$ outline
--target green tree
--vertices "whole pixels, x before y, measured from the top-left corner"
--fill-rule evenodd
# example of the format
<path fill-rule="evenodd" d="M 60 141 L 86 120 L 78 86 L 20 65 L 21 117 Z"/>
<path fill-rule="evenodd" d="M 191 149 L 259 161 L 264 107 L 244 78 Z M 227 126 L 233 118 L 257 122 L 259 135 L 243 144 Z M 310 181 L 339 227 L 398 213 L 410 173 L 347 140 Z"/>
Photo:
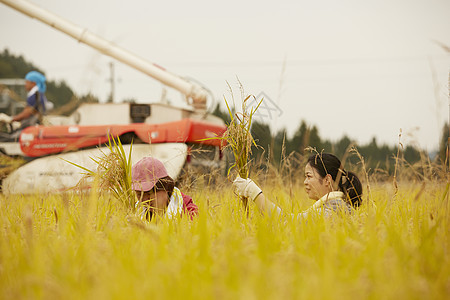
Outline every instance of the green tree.
<path fill-rule="evenodd" d="M 334 148 L 334 154 L 339 157 L 343 157 L 350 144 L 352 143 L 351 139 L 346 135 L 344 135 L 340 140 L 336 142 L 333 148 Z"/>
<path fill-rule="evenodd" d="M 26 61 L 22 56 L 16 56 L 10 53 L 8 49 L 4 49 L 2 53 L 0 53 L 0 61 L 1 65 L 0 72 L 0 78 L 24 78 L 27 73 L 32 70 L 38 71 L 44 74 L 44 72 L 39 68 Z"/>
<path fill-rule="evenodd" d="M 48 100 L 54 103 L 55 107 L 60 107 L 66 104 L 71 100 L 74 95 L 74 94 L 70 87 L 63 81 L 57 82 L 53 81 L 49 81 L 47 84 L 47 90 L 46 95 Z"/>
<path fill-rule="evenodd" d="M 214 115 L 220 118 L 227 124 L 229 124 L 231 121 L 231 119 L 228 111 L 226 110 L 222 110 L 219 103 L 217 103 L 213 112 L 212 111 L 212 115 Z"/>
<path fill-rule="evenodd" d="M 310 128 L 308 136 L 308 141 L 306 144 L 317 149 L 319 151 L 324 150 L 322 141 L 319 135 L 319 131 L 317 127 L 315 125 Z"/>
<path fill-rule="evenodd" d="M 420 161 L 421 157 L 420 152 L 415 148 L 411 146 L 407 146 L 404 151 L 403 154 L 404 159 L 409 162 L 415 162 Z"/>
<path fill-rule="evenodd" d="M 282 158 L 283 152 L 283 150 L 286 151 L 287 132 L 285 128 L 283 128 L 278 131 L 274 137 L 273 143 L 271 144 L 273 145 L 271 151 L 272 152 L 271 157 L 273 163 L 278 165 Z M 285 155 L 288 155 L 290 153 L 284 152 Z"/>
<path fill-rule="evenodd" d="M 267 159 L 272 145 L 272 137 L 270 127 L 268 124 L 258 121 L 254 121 L 252 125 L 251 132 L 253 138 L 258 146 L 255 150 L 255 148 L 252 149 L 252 158 L 258 160 L 262 158 L 261 156 L 264 155 L 264 159 Z"/>
<path fill-rule="evenodd" d="M 295 132 L 292 138 L 288 142 L 287 149 L 288 153 L 291 153 L 295 151 L 295 152 L 302 153 L 307 145 L 305 139 L 308 131 L 308 127 L 305 121 L 303 120 L 302 120 L 298 128 Z"/>

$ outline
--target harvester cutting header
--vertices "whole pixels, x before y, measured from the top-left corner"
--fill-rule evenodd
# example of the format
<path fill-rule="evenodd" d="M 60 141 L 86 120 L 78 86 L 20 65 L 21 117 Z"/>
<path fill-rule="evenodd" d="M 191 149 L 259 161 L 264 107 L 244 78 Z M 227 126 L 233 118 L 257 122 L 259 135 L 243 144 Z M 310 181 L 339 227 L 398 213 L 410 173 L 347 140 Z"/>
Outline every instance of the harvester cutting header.
<path fill-rule="evenodd" d="M 96 167 L 90 157 L 98 155 L 106 148 L 99 148 L 111 137 L 119 137 L 124 144 L 133 142 L 132 162 L 134 162 L 145 156 L 152 155 L 164 162 L 171 176 L 176 179 L 185 165 L 217 165 L 222 157 L 220 142 L 208 138 L 221 135 L 226 129 L 222 120 L 206 113 L 207 101 L 210 94 L 205 88 L 194 82 L 189 81 L 129 52 L 81 27 L 74 24 L 25 0 L 0 0 L 4 4 L 30 17 L 34 18 L 109 56 L 127 65 L 148 75 L 164 84 L 181 92 L 193 109 L 183 109 L 160 103 L 146 104 L 123 103 L 119 104 L 83 104 L 69 117 L 45 115 L 46 126 L 31 126 L 21 132 L 18 143 L 0 143 L 0 150 L 9 155 L 21 155 L 31 161 L 13 172 L 3 180 L 2 188 L 5 193 L 29 193 L 37 191 L 43 192 L 61 190 L 74 186 L 81 177 L 80 170 L 63 160 L 73 161 L 88 168 Z M 193 159 L 189 155 L 197 148 L 202 148 L 203 152 L 202 159 Z M 129 149 L 129 145 L 124 148 Z"/>

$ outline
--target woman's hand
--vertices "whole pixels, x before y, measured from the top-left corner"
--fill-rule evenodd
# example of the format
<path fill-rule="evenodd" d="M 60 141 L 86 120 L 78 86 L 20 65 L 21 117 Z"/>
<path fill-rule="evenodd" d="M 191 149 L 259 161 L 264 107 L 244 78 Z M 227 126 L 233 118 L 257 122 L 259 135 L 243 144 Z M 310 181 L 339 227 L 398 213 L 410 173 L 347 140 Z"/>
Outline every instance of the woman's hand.
<path fill-rule="evenodd" d="M 241 178 L 239 174 L 233 182 L 233 186 L 238 195 L 242 197 L 246 197 L 252 200 L 252 201 L 255 200 L 258 195 L 262 193 L 262 190 L 249 178 L 245 179 Z"/>

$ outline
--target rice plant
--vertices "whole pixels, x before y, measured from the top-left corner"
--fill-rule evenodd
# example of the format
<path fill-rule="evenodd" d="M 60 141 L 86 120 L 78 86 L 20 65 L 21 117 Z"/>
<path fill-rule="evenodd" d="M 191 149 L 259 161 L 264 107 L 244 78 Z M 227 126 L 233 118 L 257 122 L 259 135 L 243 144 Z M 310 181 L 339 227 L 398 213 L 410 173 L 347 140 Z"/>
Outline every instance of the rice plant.
<path fill-rule="evenodd" d="M 231 151 L 233 153 L 234 161 L 227 174 L 229 175 L 232 168 L 235 168 L 240 177 L 245 179 L 249 177 L 250 170 L 249 167 L 249 159 L 251 152 L 251 146 L 257 146 L 251 134 L 252 119 L 255 112 L 263 101 L 262 99 L 257 106 L 249 109 L 248 105 L 250 101 L 254 99 L 254 96 L 250 95 L 245 96 L 245 94 L 242 86 L 240 83 L 240 87 L 242 102 L 240 112 L 234 112 L 236 111 L 235 107 L 231 107 L 225 97 L 224 99 L 230 116 L 230 121 L 227 125 L 227 129 L 222 138 L 227 141 L 227 146 Z M 245 197 L 241 197 L 242 202 L 246 211 L 248 208 L 248 199 Z M 232 97 L 235 104 L 231 87 L 229 87 Z"/>
<path fill-rule="evenodd" d="M 83 189 L 87 185 L 91 185 L 93 181 L 98 184 L 94 185 L 101 190 L 111 192 L 129 211 L 134 212 L 136 208 L 135 206 L 136 198 L 131 186 L 132 182 L 131 172 L 132 164 L 131 158 L 132 148 L 132 143 L 131 143 L 129 155 L 127 155 L 119 138 L 109 137 L 107 147 L 108 151 L 103 153 L 102 157 L 90 157 L 97 165 L 97 170 L 90 170 L 73 162 L 67 161 L 85 171 L 85 177 L 79 182 L 78 187 Z"/>
<path fill-rule="evenodd" d="M 400 182 L 395 201 L 392 201 L 394 191 L 378 185 L 372 187 L 372 198 L 377 204 L 377 210 L 363 205 L 351 218 L 338 215 L 331 221 L 315 215 L 305 222 L 283 221 L 251 212 L 246 219 L 230 188 L 196 190 L 191 195 L 200 208 L 200 215 L 192 221 L 187 219 L 163 220 L 157 224 L 128 220 L 129 211 L 110 194 L 105 193 L 90 195 L 75 193 L 46 196 L 41 195 L 0 197 L 0 299 L 7 299 L 157 299 L 342 299 L 446 299 L 449 291 L 450 257 L 449 250 L 449 206 L 444 184 L 431 184 L 417 197 L 420 187 Z M 300 185 L 291 192 L 284 186 L 268 181 L 264 192 L 284 209 L 294 213 L 312 205 Z M 292 200 L 299 204 L 292 206 Z"/>

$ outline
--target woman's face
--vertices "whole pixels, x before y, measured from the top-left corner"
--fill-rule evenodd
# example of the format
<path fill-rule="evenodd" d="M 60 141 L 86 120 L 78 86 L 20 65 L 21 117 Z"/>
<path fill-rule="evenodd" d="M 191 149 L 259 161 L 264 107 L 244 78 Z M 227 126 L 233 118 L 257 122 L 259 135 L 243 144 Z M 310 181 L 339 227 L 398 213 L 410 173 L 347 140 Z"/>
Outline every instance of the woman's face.
<path fill-rule="evenodd" d="M 328 178 L 322 178 L 318 173 L 316 169 L 315 169 L 308 163 L 305 167 L 305 179 L 304 181 L 305 189 L 310 199 L 317 200 L 328 193 L 332 191 L 330 182 L 329 182 Z M 330 177 L 330 175 L 326 175 Z"/>
<path fill-rule="evenodd" d="M 142 192 L 137 192 L 137 195 L 140 200 L 141 198 L 141 202 L 148 207 L 150 211 L 157 214 L 161 216 L 163 216 L 169 203 L 169 199 L 168 194 L 166 191 L 159 191 L 155 192 L 152 190 L 148 191 Z"/>

